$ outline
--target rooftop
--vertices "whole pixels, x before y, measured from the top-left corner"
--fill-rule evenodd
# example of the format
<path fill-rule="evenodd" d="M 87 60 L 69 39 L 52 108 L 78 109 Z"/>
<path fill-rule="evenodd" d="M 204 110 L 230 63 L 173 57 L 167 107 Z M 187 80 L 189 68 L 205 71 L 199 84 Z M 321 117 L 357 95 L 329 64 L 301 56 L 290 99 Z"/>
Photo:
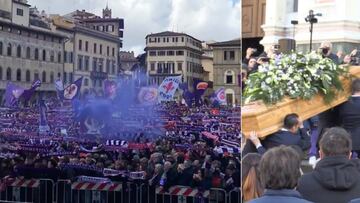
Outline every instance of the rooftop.
<path fill-rule="evenodd" d="M 241 44 L 241 39 L 239 38 L 231 40 L 228 41 L 218 42 L 210 44 L 208 45 L 213 46 L 220 46 L 218 47 L 223 46 L 239 46 L 240 48 Z"/>
<path fill-rule="evenodd" d="M 187 36 L 192 38 L 200 42 L 201 42 L 201 41 L 185 33 L 182 33 L 170 31 L 163 31 L 165 32 L 153 33 L 152 33 L 146 36 L 146 38 L 151 37 L 157 37 L 172 36 Z"/>

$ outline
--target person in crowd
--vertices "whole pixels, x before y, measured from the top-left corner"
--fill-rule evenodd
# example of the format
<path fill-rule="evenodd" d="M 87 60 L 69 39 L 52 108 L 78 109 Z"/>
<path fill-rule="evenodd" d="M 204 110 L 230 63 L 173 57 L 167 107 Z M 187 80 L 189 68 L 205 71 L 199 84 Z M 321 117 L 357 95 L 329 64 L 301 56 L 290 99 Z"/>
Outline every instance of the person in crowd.
<path fill-rule="evenodd" d="M 258 51 L 254 48 L 249 47 L 248 49 L 247 47 L 246 54 L 246 55 L 244 59 L 243 58 L 243 63 L 245 64 L 249 64 L 249 62 L 250 58 L 254 57 L 256 52 Z"/>
<path fill-rule="evenodd" d="M 340 64 L 338 56 L 336 54 L 332 53 L 332 43 L 327 41 L 323 41 L 325 42 L 322 42 L 319 48 L 319 52 L 321 53 L 324 58 L 328 58 L 332 60 L 335 64 Z"/>
<path fill-rule="evenodd" d="M 316 165 L 314 171 L 303 175 L 299 180 L 297 189 L 305 199 L 315 202 L 324 203 L 346 203 L 353 199 L 360 197 L 360 172 L 357 164 L 354 160 L 350 160 L 351 154 L 352 141 L 350 135 L 342 128 L 338 127 L 334 127 L 327 130 L 322 137 L 320 141 L 320 160 Z"/>
<path fill-rule="evenodd" d="M 360 154 L 360 79 L 355 79 L 352 83 L 352 95 L 350 99 L 339 107 L 339 115 L 340 125 L 347 130 L 350 134 L 352 138 L 352 149 L 355 153 L 354 154 L 355 156 Z"/>
<path fill-rule="evenodd" d="M 250 153 L 248 154 L 242 158 L 242 193 L 240 193 L 244 196 L 242 198 L 243 202 L 247 202 L 253 199 L 258 198 L 263 195 L 264 188 L 263 187 L 260 181 L 260 174 L 259 165 L 261 157 L 262 156 L 257 153 Z"/>
<path fill-rule="evenodd" d="M 294 114 L 289 114 L 285 116 L 284 121 L 284 127 L 279 131 L 271 135 L 267 136 L 264 140 L 260 141 L 256 132 L 251 132 L 249 141 L 247 142 L 243 151 L 245 154 L 249 152 L 254 151 L 254 146 L 255 146 L 257 153 L 264 154 L 266 150 L 277 146 L 284 145 L 290 146 L 291 145 L 295 145 L 299 147 L 304 151 L 310 148 L 310 138 L 307 133 L 305 129 L 301 120 L 298 115 L 293 113 Z"/>
<path fill-rule="evenodd" d="M 310 202 L 302 198 L 301 194 L 297 191 L 295 189 L 298 183 L 298 179 L 301 175 L 300 170 L 300 165 L 301 161 L 300 156 L 292 147 L 288 146 L 278 146 L 280 147 L 275 147 L 269 150 L 262 156 L 259 167 L 260 171 L 260 179 L 265 188 L 264 194 L 260 197 L 249 202 L 250 203 L 308 203 Z"/>

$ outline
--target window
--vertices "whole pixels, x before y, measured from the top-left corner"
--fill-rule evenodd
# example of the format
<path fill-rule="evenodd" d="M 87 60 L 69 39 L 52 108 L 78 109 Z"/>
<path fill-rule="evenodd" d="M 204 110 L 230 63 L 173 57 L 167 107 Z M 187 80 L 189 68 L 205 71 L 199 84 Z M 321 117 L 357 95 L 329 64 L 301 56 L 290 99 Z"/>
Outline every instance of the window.
<path fill-rule="evenodd" d="M 52 71 L 50 74 L 50 83 L 54 83 L 54 73 Z"/>
<path fill-rule="evenodd" d="M 17 47 L 17 57 L 19 57 L 20 59 L 21 55 L 21 47 L 19 44 Z"/>
<path fill-rule="evenodd" d="M 79 45 L 78 43 L 79 50 L 82 50 L 82 40 L 79 40 Z"/>
<path fill-rule="evenodd" d="M 174 56 L 174 51 L 168 51 L 167 54 L 169 56 Z"/>
<path fill-rule="evenodd" d="M 165 53 L 167 52 L 163 51 L 158 51 L 158 56 L 165 56 Z"/>
<path fill-rule="evenodd" d="M 181 56 L 185 55 L 184 54 L 184 51 L 176 51 L 176 55 Z"/>
<path fill-rule="evenodd" d="M 12 54 L 12 46 L 9 42 L 7 49 L 7 56 L 11 56 Z"/>
<path fill-rule="evenodd" d="M 50 54 L 50 61 L 53 62 L 54 62 L 54 56 L 55 58 L 54 53 L 54 51 L 51 51 Z"/>
<path fill-rule="evenodd" d="M 97 58 L 93 58 L 93 71 L 96 71 L 97 69 Z"/>
<path fill-rule="evenodd" d="M 108 57 L 110 53 L 110 49 L 108 45 L 107 47 L 107 55 Z"/>
<path fill-rule="evenodd" d="M 183 38 L 182 36 L 181 41 L 184 42 L 184 37 Z"/>
<path fill-rule="evenodd" d="M 85 77 L 84 84 L 86 86 L 88 86 L 89 80 L 86 78 Z"/>
<path fill-rule="evenodd" d="M 64 72 L 63 75 L 63 81 L 66 85 L 67 81 L 67 72 Z"/>
<path fill-rule="evenodd" d="M 2 74 L 3 76 L 3 71 L 1 65 L 0 67 L 0 79 L 1 81 L 3 79 Z"/>
<path fill-rule="evenodd" d="M 21 70 L 19 69 L 17 69 L 16 75 L 16 79 L 17 81 L 21 81 Z"/>
<path fill-rule="evenodd" d="M 42 57 L 43 61 L 46 61 L 46 50 L 43 50 L 42 55 L 43 53 Z"/>
<path fill-rule="evenodd" d="M 234 72 L 230 70 L 227 70 L 225 73 L 225 84 L 234 84 Z"/>
<path fill-rule="evenodd" d="M 83 57 L 79 55 L 78 58 L 78 70 L 82 70 L 82 65 Z"/>
<path fill-rule="evenodd" d="M 109 75 L 110 71 L 110 61 L 108 60 L 106 60 L 106 71 Z"/>
<path fill-rule="evenodd" d="M 26 58 L 29 59 L 30 59 L 30 50 L 31 52 L 30 47 L 27 47 L 26 52 Z"/>
<path fill-rule="evenodd" d="M 72 83 L 73 81 L 73 73 L 69 73 L 69 82 Z"/>
<path fill-rule="evenodd" d="M 178 37 L 176 37 L 175 40 L 175 42 L 178 42 Z"/>
<path fill-rule="evenodd" d="M 228 52 L 226 51 L 224 51 L 224 60 L 227 60 L 228 56 Z"/>
<path fill-rule="evenodd" d="M 4 54 L 3 53 L 3 44 L 4 43 L 0 42 L 0 55 Z"/>
<path fill-rule="evenodd" d="M 94 53 L 97 53 L 97 45 L 98 44 L 94 43 L 94 51 L 93 49 Z"/>
<path fill-rule="evenodd" d="M 58 63 L 61 63 L 61 52 L 58 52 Z"/>
<path fill-rule="evenodd" d="M 102 54 L 102 45 L 100 43 L 100 49 L 99 47 L 100 51 L 100 54 Z"/>
<path fill-rule="evenodd" d="M 177 68 L 178 66 L 177 70 L 178 68 L 178 71 L 182 71 L 182 62 L 178 62 Z"/>
<path fill-rule="evenodd" d="M 73 52 L 70 52 L 70 63 L 73 63 Z"/>
<path fill-rule="evenodd" d="M 30 77 L 30 72 L 28 69 L 26 72 L 26 82 L 30 82 L 31 78 Z"/>
<path fill-rule="evenodd" d="M 34 56 L 35 60 L 38 60 L 39 56 L 39 53 L 38 48 L 35 48 Z"/>
<path fill-rule="evenodd" d="M 88 52 L 88 41 L 86 41 L 85 44 L 85 51 Z"/>
<path fill-rule="evenodd" d="M 155 71 L 155 63 L 151 63 L 150 65 L 151 67 L 151 71 Z"/>
<path fill-rule="evenodd" d="M 46 83 L 46 73 L 47 72 L 43 71 L 42 76 L 42 82 L 45 83 Z"/>
<path fill-rule="evenodd" d="M 11 76 L 11 71 L 10 67 L 8 67 L 6 73 L 6 80 L 11 81 L 12 77 Z"/>
<path fill-rule="evenodd" d="M 115 48 L 112 48 L 112 55 L 114 58 L 115 54 Z"/>
<path fill-rule="evenodd" d="M 38 80 L 39 78 L 39 74 L 36 70 L 34 73 L 34 80 Z"/>
<path fill-rule="evenodd" d="M 87 55 L 85 58 L 85 70 L 88 71 L 89 69 L 89 58 Z"/>
<path fill-rule="evenodd" d="M 163 43 L 165 43 L 165 38 L 163 38 Z"/>
<path fill-rule="evenodd" d="M 61 78 L 61 73 L 59 71 L 57 75 L 58 75 L 58 78 Z"/>
<path fill-rule="evenodd" d="M 64 63 L 67 63 L 68 62 L 67 57 L 67 53 L 68 52 L 64 51 L 64 56 L 63 54 L 64 58 L 63 56 Z"/>
<path fill-rule="evenodd" d="M 230 60 L 235 60 L 235 51 L 229 51 L 229 55 L 230 59 L 229 57 Z"/>
<path fill-rule="evenodd" d="M 16 12 L 18 16 L 23 16 L 23 9 L 20 9 L 18 7 Z"/>
<path fill-rule="evenodd" d="M 156 51 L 150 51 L 149 54 L 149 56 L 156 56 Z"/>
<path fill-rule="evenodd" d="M 167 36 L 166 41 L 169 42 L 169 37 L 168 38 Z"/>
<path fill-rule="evenodd" d="M 175 42 L 175 38 L 173 36 L 172 38 L 172 42 Z"/>

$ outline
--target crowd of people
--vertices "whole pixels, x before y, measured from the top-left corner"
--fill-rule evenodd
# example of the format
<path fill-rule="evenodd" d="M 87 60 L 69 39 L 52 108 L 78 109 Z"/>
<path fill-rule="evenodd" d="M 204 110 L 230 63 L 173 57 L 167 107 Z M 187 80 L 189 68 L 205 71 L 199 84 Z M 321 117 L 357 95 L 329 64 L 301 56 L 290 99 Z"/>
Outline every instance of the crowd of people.
<path fill-rule="evenodd" d="M 213 108 L 205 106 L 189 108 L 182 104 L 172 103 L 161 104 L 154 107 L 159 114 L 163 124 L 163 135 L 154 139 L 143 138 L 145 133 L 140 131 L 134 135 L 136 139 L 122 139 L 122 134 L 118 133 L 114 136 L 108 137 L 104 135 L 88 135 L 82 129 L 82 124 L 74 119 L 74 113 L 71 106 L 61 105 L 55 100 L 48 100 L 47 120 L 50 130 L 39 134 L 39 110 L 38 106 L 15 109 L 2 108 L 0 114 L 1 125 L 0 140 L 0 174 L 2 189 L 6 184 L 7 180 L 14 177 L 37 178 L 48 178 L 53 180 L 64 179 L 77 180 L 80 176 L 83 180 L 94 181 L 93 177 L 97 177 L 96 181 L 113 181 L 143 183 L 156 187 L 167 189 L 175 185 L 180 185 L 207 190 L 211 188 L 221 188 L 229 191 L 240 186 L 240 108 L 228 107 Z"/>
<path fill-rule="evenodd" d="M 350 203 L 360 202 L 360 190 L 359 186 L 360 174 L 359 150 L 360 146 L 359 136 L 360 124 L 360 79 L 355 78 L 352 83 L 351 94 L 347 102 L 342 104 L 305 121 L 301 120 L 300 116 L 296 114 L 289 114 L 284 117 L 283 126 L 279 131 L 267 136 L 263 139 L 259 139 L 255 131 L 249 134 L 242 149 L 242 202 L 260 203 L 271 202 L 281 203 L 290 202 Z M 258 66 L 266 63 L 280 53 L 272 48 L 262 55 L 254 57 L 256 50 L 249 48 L 244 59 L 245 66 L 243 78 L 257 71 Z M 350 55 L 343 57 L 341 53 L 336 54 L 332 53 L 332 43 L 325 42 L 320 45 L 319 52 L 337 64 L 343 64 L 358 65 L 358 50 L 353 50 Z"/>

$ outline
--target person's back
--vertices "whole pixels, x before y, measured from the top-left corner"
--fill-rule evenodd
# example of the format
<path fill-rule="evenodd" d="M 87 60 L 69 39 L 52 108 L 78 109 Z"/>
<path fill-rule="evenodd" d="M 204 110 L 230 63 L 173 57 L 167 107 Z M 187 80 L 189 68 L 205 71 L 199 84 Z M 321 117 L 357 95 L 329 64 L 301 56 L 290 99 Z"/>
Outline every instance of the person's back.
<path fill-rule="evenodd" d="M 304 199 L 303 199 L 299 192 L 295 190 L 298 180 L 300 176 L 300 165 L 301 161 L 300 156 L 292 147 L 279 146 L 271 149 L 266 152 L 261 159 L 260 164 L 260 178 L 261 182 L 265 187 L 265 191 L 262 197 L 250 201 L 250 203 L 306 203 L 310 202 Z"/>
<path fill-rule="evenodd" d="M 360 134 L 359 136 L 360 130 L 360 79 L 357 79 L 353 81 L 352 86 L 352 97 L 346 102 L 339 107 L 339 116 L 341 124 L 350 134 L 352 138 L 352 150 L 356 151 L 360 151 Z"/>
<path fill-rule="evenodd" d="M 360 172 L 354 160 L 349 160 L 351 149 L 351 139 L 349 134 L 342 128 L 330 128 L 323 136 L 320 141 L 320 157 L 321 159 L 317 164 L 313 172 L 304 175 L 300 178 L 297 189 L 306 200 L 322 203 L 346 203 L 353 199 L 360 197 Z"/>

